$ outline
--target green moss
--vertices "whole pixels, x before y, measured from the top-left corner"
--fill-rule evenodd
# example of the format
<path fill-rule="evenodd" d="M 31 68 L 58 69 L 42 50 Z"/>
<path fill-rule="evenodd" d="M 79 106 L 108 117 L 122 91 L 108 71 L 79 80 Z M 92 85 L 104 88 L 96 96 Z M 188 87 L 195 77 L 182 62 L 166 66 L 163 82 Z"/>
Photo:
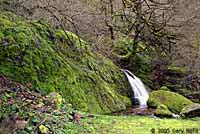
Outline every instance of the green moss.
<path fill-rule="evenodd" d="M 136 54 L 134 61 L 134 65 L 133 65 L 135 69 L 134 68 L 134 72 L 139 78 L 143 79 L 141 80 L 146 84 L 144 85 L 150 86 L 154 83 L 152 81 L 150 75 L 152 72 L 152 64 L 151 62 L 152 58 L 145 54 L 138 54 L 140 53 Z"/>
<path fill-rule="evenodd" d="M 31 83 L 34 89 L 36 89 L 45 94 L 56 91 L 62 95 L 68 103 L 72 104 L 73 108 L 84 111 L 95 113 L 106 113 L 121 110 L 131 105 L 130 100 L 128 97 L 128 90 L 125 78 L 122 72 L 112 62 L 112 61 L 93 51 L 90 47 L 90 45 L 71 32 L 65 32 L 59 29 L 55 29 L 41 21 L 38 22 L 34 21 L 29 22 L 19 17 L 7 12 L 1 12 L 0 19 L 0 39 L 2 40 L 0 52 L 0 73 L 13 79 L 23 84 Z"/>
<path fill-rule="evenodd" d="M 4 34 L 0 32 L 0 39 L 1 43 L 3 38 L 4 38 Z"/>
<path fill-rule="evenodd" d="M 78 112 L 71 109 L 69 104 L 66 104 L 63 100 L 63 104 L 67 105 L 62 105 L 60 111 L 59 109 L 55 110 L 54 106 L 49 101 L 48 96 L 43 96 L 37 92 L 31 91 L 18 83 L 7 80 L 11 82 L 11 87 L 7 88 L 0 88 L 1 93 L 0 96 L 0 133 L 13 133 L 9 131 L 14 129 L 16 134 L 41 133 L 43 130 L 48 128 L 48 133 L 71 134 L 97 134 L 101 133 L 110 134 L 134 134 L 132 133 L 141 134 L 150 134 L 153 127 L 157 133 L 160 128 L 165 128 L 171 131 L 180 128 L 185 130 L 189 128 L 194 129 L 200 129 L 200 118 L 184 119 L 180 119 L 156 118 L 149 116 L 137 116 L 133 115 L 129 116 L 113 116 L 101 115 L 87 114 L 82 112 Z M 73 118 L 73 113 L 74 113 L 83 117 L 76 124 Z M 60 94 L 54 93 L 50 96 L 54 99 L 52 100 L 60 98 Z M 13 128 L 13 117 L 17 117 L 17 123 Z M 166 105 L 160 105 L 159 108 L 162 109 L 167 109 Z M 25 127 L 17 128 L 18 125 L 22 126 L 24 123 Z"/>
<path fill-rule="evenodd" d="M 182 116 L 187 118 L 188 117 L 199 117 L 200 115 L 200 104 L 196 103 L 193 103 L 187 106 L 182 109 L 181 114 Z"/>
<path fill-rule="evenodd" d="M 183 67 L 172 66 L 168 66 L 168 70 L 176 73 L 186 74 L 187 73 L 187 69 Z"/>
<path fill-rule="evenodd" d="M 57 30 L 55 34 L 56 37 L 61 40 L 64 41 L 64 40 L 68 42 L 67 43 L 70 45 L 72 45 L 78 49 L 89 48 L 89 47 L 88 43 L 83 40 L 73 33 L 69 31 Z"/>
<path fill-rule="evenodd" d="M 197 117 L 197 119 L 186 120 L 174 119 L 166 119 L 154 118 L 142 116 L 105 116 L 101 115 L 94 118 L 85 118 L 81 120 L 82 126 L 79 125 L 67 124 L 67 127 L 65 133 L 84 134 L 84 133 L 93 134 L 99 134 L 103 133 L 108 134 L 151 134 L 152 132 L 151 133 L 152 128 L 154 129 L 156 134 L 159 133 L 162 128 L 170 131 L 170 134 L 174 132 L 178 129 L 183 129 L 185 133 L 187 127 L 188 128 L 195 128 L 197 131 L 200 127 L 199 125 L 200 121 Z"/>
<path fill-rule="evenodd" d="M 169 110 L 167 106 L 163 104 L 159 104 L 161 105 L 157 106 L 157 109 L 156 109 L 154 114 L 159 117 L 172 117 L 172 115 L 173 113 Z"/>
<path fill-rule="evenodd" d="M 166 87 L 171 90 L 177 89 L 181 89 L 182 87 L 182 86 L 177 84 L 175 85 L 170 83 L 166 83 L 165 86 Z"/>
<path fill-rule="evenodd" d="M 48 96 L 47 95 L 49 102 L 50 100 L 50 102 L 55 104 L 56 108 L 59 108 L 57 109 L 61 108 L 62 102 L 63 104 L 63 99 L 61 95 L 55 92 L 50 93 Z"/>
<path fill-rule="evenodd" d="M 148 104 L 151 107 L 157 107 L 162 104 L 166 105 L 169 109 L 171 111 L 174 113 L 180 113 L 183 108 L 188 105 L 192 103 L 190 100 L 184 97 L 183 96 L 173 92 L 161 90 L 157 90 L 159 91 L 155 91 L 151 92 L 149 97 Z"/>
<path fill-rule="evenodd" d="M 160 90 L 169 91 L 171 90 L 166 86 L 162 86 L 161 85 Z"/>

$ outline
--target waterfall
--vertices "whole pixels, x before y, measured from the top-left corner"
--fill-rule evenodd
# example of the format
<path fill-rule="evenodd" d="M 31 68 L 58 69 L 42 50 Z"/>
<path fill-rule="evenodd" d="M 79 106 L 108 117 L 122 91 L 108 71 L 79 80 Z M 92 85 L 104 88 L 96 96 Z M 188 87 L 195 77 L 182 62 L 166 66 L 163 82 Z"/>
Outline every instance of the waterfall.
<path fill-rule="evenodd" d="M 123 69 L 122 71 L 124 72 L 128 80 L 132 90 L 134 93 L 134 98 L 138 100 L 139 102 L 140 107 L 142 108 L 147 107 L 147 101 L 149 97 L 149 95 L 142 81 L 137 77 L 130 72 L 130 71 Z"/>

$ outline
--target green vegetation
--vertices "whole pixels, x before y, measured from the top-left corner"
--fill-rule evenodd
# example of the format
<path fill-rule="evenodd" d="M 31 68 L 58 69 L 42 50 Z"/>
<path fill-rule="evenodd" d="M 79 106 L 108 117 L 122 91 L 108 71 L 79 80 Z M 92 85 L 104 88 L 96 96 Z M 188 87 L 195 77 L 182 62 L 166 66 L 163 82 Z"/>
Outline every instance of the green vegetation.
<path fill-rule="evenodd" d="M 150 79 L 150 75 L 152 72 L 152 66 L 151 62 L 152 58 L 148 56 L 148 55 L 144 53 L 145 54 L 139 54 L 139 53 L 135 55 L 134 61 L 133 65 L 135 69 L 134 69 L 133 73 L 134 71 L 136 75 L 144 82 L 146 86 L 151 86 L 153 84 L 151 78 Z"/>
<path fill-rule="evenodd" d="M 130 67 L 128 68 L 132 68 L 130 70 L 141 79 L 146 84 L 144 85 L 150 86 L 153 84 L 151 79 L 150 77 L 150 73 L 152 73 L 152 68 L 153 70 L 152 63 L 152 57 L 149 56 L 149 54 L 146 49 L 148 45 L 143 42 L 140 42 L 136 48 L 137 48 L 137 50 L 133 50 L 135 49 L 135 45 L 132 39 L 133 38 L 131 38 L 127 36 L 122 36 L 124 37 L 120 37 L 116 42 L 114 46 L 114 54 L 121 59 L 122 63 L 125 62 L 129 61 Z M 143 53 L 138 53 L 141 52 Z"/>
<path fill-rule="evenodd" d="M 76 109 L 93 113 L 108 113 L 121 110 L 131 105 L 131 101 L 128 98 L 128 90 L 124 75 L 119 69 L 119 68 L 112 63 L 112 61 L 93 51 L 86 42 L 70 32 L 65 32 L 61 30 L 53 28 L 43 22 L 27 21 L 15 15 L 8 12 L 1 12 L 0 19 L 0 39 L 1 43 L 0 56 L 0 74 L 2 74 L 25 85 L 30 85 L 31 89 L 36 89 L 45 94 L 52 92 L 59 92 L 66 100 L 69 103 Z"/>
<path fill-rule="evenodd" d="M 174 66 L 171 65 L 170 67 L 169 65 L 167 69 L 170 71 L 174 72 L 175 74 L 175 72 L 181 74 L 186 74 L 188 72 L 186 68 Z"/>
<path fill-rule="evenodd" d="M 52 103 L 47 96 L 41 96 L 40 94 L 33 91 L 30 91 L 21 85 L 17 88 L 16 84 L 11 84 L 16 86 L 0 88 L 1 93 L 0 110 L 0 133 L 4 134 L 8 134 L 9 132 L 13 131 L 17 134 L 45 133 L 66 134 L 104 134 L 150 134 L 152 129 L 154 128 L 156 132 L 161 131 L 160 129 L 168 129 L 171 133 L 176 130 L 181 129 L 186 133 L 186 129 L 190 129 L 194 128 L 199 130 L 200 128 L 199 124 L 200 122 L 199 118 L 186 119 L 174 119 L 160 118 L 144 116 L 117 116 L 97 115 L 93 115 L 84 113 L 80 113 L 71 109 L 64 101 L 62 104 L 60 109 L 56 109 L 56 102 Z M 80 118 L 74 118 L 73 113 L 78 114 Z M 14 115 L 16 117 L 10 117 Z M 161 106 L 162 108 L 165 106 Z"/>
<path fill-rule="evenodd" d="M 107 116 L 102 115 L 98 116 L 95 116 L 95 118 L 86 118 L 82 120 L 81 119 L 82 126 L 71 124 L 67 124 L 68 128 L 65 132 L 76 134 L 90 133 L 93 134 L 151 134 L 151 130 L 154 128 L 156 132 L 157 133 L 162 131 L 162 129 L 168 129 L 170 134 L 173 134 L 173 131 L 180 129 L 183 129 L 184 133 L 186 133 L 186 128 L 190 129 L 195 128 L 198 130 L 200 129 L 199 122 L 200 124 L 199 118 L 195 118 L 190 120 L 176 119 L 162 119 L 149 117 L 139 116 Z"/>
<path fill-rule="evenodd" d="M 53 103 L 55 103 L 56 107 L 56 108 L 60 109 L 58 108 L 62 108 L 61 107 L 63 100 L 62 96 L 59 94 L 55 92 L 51 92 L 53 93 L 48 94 L 48 96 L 47 96 L 49 101 Z"/>
<path fill-rule="evenodd" d="M 153 116 L 139 116 L 133 115 L 119 116 L 97 115 L 123 110 L 131 105 L 127 81 L 120 70 L 112 61 L 93 50 L 89 44 L 71 32 L 53 28 L 49 25 L 41 21 L 29 21 L 24 19 L 9 12 L 0 12 L 0 134 L 6 134 L 15 132 L 17 134 L 49 133 L 62 134 L 129 134 L 148 134 L 155 130 L 156 133 L 163 130 L 173 134 L 178 129 L 186 133 L 187 129 L 196 129 L 200 132 L 200 118 L 198 117 L 200 108 L 199 104 L 195 104 L 188 99 L 176 93 L 168 91 L 168 85 L 161 87 L 161 90 L 151 92 L 148 102 L 148 106 L 156 108 L 155 115 L 162 117 L 171 117 L 173 113 L 180 114 L 186 117 L 191 117 L 195 116 L 197 118 L 185 119 L 174 119 L 160 118 Z M 152 85 L 152 81 L 148 77 L 152 70 L 151 61 L 151 57 L 141 54 L 137 54 L 133 56 L 135 61 L 134 65 L 137 71 L 135 73 L 148 85 Z M 122 40 L 125 46 L 121 46 L 126 49 L 121 54 L 129 57 L 130 51 L 137 51 L 130 47 L 130 41 Z M 169 67 L 168 70 L 172 72 L 179 72 L 184 73 L 184 70 L 176 67 Z M 142 49 L 143 44 L 139 44 Z"/>
<path fill-rule="evenodd" d="M 155 111 L 155 115 L 159 117 L 172 117 L 172 115 L 173 113 L 169 110 L 167 106 L 163 104 L 160 104 Z"/>
<path fill-rule="evenodd" d="M 163 87 L 160 87 L 160 90 L 170 91 L 171 90 L 167 87 L 165 86 L 161 86 Z"/>
<path fill-rule="evenodd" d="M 22 85 L 18 83 L 10 82 L 10 80 L 4 77 L 1 77 L 1 82 L 5 82 L 7 86 L 2 86 L 0 82 L 0 133 L 3 134 L 7 134 L 15 132 L 15 134 L 42 133 L 52 132 L 56 133 L 60 133 L 62 132 L 64 134 L 64 130 L 67 123 L 72 122 L 72 112 L 72 108 L 67 105 L 66 102 L 62 102 L 62 103 L 58 105 L 60 106 L 58 109 L 57 101 L 54 100 L 58 100 L 62 97 L 57 94 L 55 92 L 53 97 L 52 93 L 47 96 L 43 96 L 35 91 L 31 91 Z M 55 97 L 55 93 L 59 98 Z M 51 99 L 49 98 L 54 98 L 55 99 Z"/>

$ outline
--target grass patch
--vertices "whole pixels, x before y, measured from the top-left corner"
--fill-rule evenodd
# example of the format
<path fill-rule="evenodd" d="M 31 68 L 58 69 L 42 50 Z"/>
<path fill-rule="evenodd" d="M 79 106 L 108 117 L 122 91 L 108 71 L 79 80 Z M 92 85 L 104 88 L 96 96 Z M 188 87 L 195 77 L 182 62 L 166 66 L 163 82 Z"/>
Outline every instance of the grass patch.
<path fill-rule="evenodd" d="M 190 129 L 194 128 L 199 130 L 197 131 L 200 131 L 200 125 L 199 127 L 200 122 L 200 118 L 196 118 L 188 120 L 182 119 L 169 119 L 165 118 L 163 119 L 150 117 L 140 116 L 112 116 L 98 115 L 100 116 L 96 116 L 96 118 L 86 118 L 82 120 L 83 124 L 81 128 L 80 125 L 78 128 L 74 127 L 73 128 L 73 134 L 84 133 L 87 129 L 87 133 L 96 134 L 150 134 L 153 128 L 157 134 L 159 130 L 160 132 L 165 129 L 171 133 L 172 133 L 176 130 L 180 129 L 184 131 L 184 134 L 186 133 L 186 129 Z M 69 125 L 69 127 L 73 127 L 71 126 Z"/>

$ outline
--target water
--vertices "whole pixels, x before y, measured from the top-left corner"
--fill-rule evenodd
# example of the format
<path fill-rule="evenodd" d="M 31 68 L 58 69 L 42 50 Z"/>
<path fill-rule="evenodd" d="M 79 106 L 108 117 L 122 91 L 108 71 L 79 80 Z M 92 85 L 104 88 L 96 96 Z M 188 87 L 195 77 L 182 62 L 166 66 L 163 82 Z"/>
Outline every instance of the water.
<path fill-rule="evenodd" d="M 147 101 L 149 97 L 149 94 L 146 89 L 142 81 L 137 77 L 130 72 L 131 71 L 125 70 L 123 69 L 122 71 L 124 72 L 128 80 L 132 90 L 134 93 L 134 98 L 139 101 L 140 108 L 146 108 L 147 106 Z"/>

